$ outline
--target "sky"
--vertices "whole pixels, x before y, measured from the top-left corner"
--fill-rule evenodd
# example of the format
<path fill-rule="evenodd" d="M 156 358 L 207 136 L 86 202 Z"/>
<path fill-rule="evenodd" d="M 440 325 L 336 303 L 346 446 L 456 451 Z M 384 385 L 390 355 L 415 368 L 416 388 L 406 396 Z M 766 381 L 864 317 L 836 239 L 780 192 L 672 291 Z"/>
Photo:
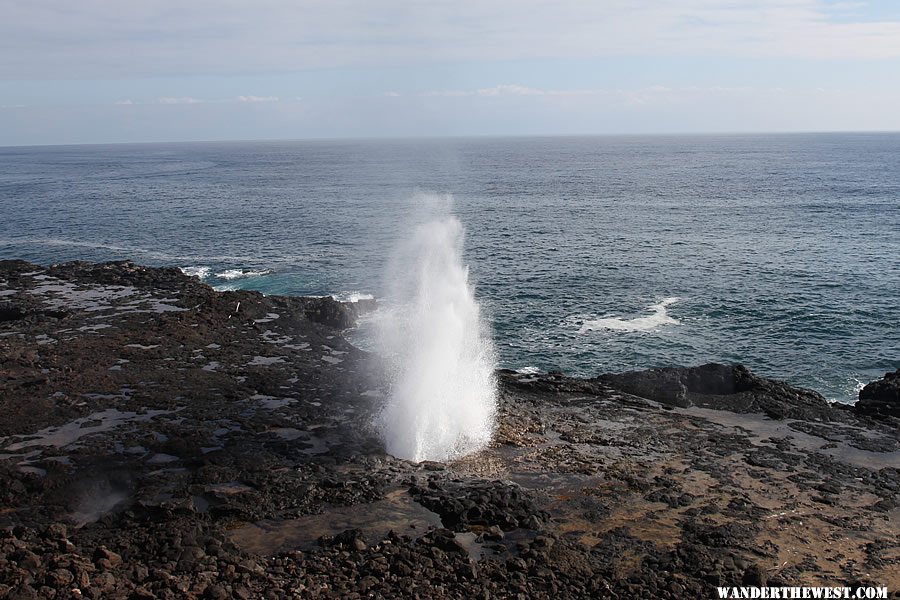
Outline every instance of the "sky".
<path fill-rule="evenodd" d="M 829 131 L 898 131 L 900 123 L 900 1 L 754 0 L 79 0 L 0 0 L 0 145 L 259 139 Z"/>

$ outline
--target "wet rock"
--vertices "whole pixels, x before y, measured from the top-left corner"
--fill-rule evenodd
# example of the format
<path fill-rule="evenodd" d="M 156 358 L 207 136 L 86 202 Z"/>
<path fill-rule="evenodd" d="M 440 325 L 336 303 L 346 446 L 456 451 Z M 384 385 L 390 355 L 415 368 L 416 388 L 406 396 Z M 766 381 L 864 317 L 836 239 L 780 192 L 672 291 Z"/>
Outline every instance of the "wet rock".
<path fill-rule="evenodd" d="M 0 303 L 0 323 L 17 321 L 25 318 L 29 313 L 25 307 L 21 305 L 9 302 Z"/>
<path fill-rule="evenodd" d="M 323 297 L 319 298 L 294 298 L 290 300 L 300 306 L 306 317 L 314 322 L 338 329 L 346 329 L 354 325 L 357 319 L 365 310 L 353 303 L 345 303 L 337 301 L 330 297 Z"/>
<path fill-rule="evenodd" d="M 839 418 L 840 414 L 835 412 L 821 395 L 812 391 L 793 387 L 783 382 L 762 378 L 753 374 L 745 366 L 712 363 L 696 367 L 674 367 L 599 376 L 598 380 L 618 390 L 667 404 L 683 407 L 696 406 L 743 413 L 762 413 L 774 419 L 794 418 L 799 419 L 826 419 Z"/>
<path fill-rule="evenodd" d="M 537 529 L 548 519 L 549 515 L 538 508 L 529 494 L 518 486 L 498 481 L 484 482 L 464 485 L 454 484 L 440 484 L 434 480 L 427 486 L 413 485 L 409 491 L 419 503 L 440 515 L 443 523 L 451 529 L 462 530 L 472 525 L 487 527 L 495 526 L 503 531 L 510 531 L 521 526 Z"/>
<path fill-rule="evenodd" d="M 354 550 L 358 552 L 364 551 L 369 546 L 366 542 L 364 533 L 359 529 L 348 529 L 334 536 L 323 536 L 318 539 L 319 545 L 325 547 L 334 546 L 338 546 Z"/>
<path fill-rule="evenodd" d="M 859 399 L 854 406 L 855 412 L 862 415 L 879 418 L 886 417 L 900 417 L 900 368 L 895 371 L 887 373 L 880 379 L 865 385 L 859 393 Z"/>
<path fill-rule="evenodd" d="M 691 403 L 687 396 L 689 389 L 684 380 L 686 379 L 684 371 L 679 369 L 659 369 L 653 370 L 601 376 L 600 380 L 614 388 L 634 395 L 671 405 L 683 407 L 689 407 Z M 734 393 L 733 388 L 727 393 Z"/>
<path fill-rule="evenodd" d="M 446 529 L 436 529 L 419 540 L 423 543 L 432 545 L 436 548 L 444 552 L 452 553 L 467 554 L 466 548 L 455 538 L 455 534 L 451 531 Z"/>

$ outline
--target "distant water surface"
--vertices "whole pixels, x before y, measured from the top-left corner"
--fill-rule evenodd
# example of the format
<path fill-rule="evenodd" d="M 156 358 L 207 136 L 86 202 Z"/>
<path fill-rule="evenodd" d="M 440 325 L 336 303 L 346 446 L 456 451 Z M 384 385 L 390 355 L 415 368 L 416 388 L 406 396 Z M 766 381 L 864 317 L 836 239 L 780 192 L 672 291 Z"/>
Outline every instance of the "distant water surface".
<path fill-rule="evenodd" d="M 900 365 L 900 134 L 822 134 L 812 135 L 620 137 L 220 143 L 0 148 L 0 257 L 47 263 L 78 259 L 97 261 L 128 258 L 145 264 L 180 266 L 222 288 L 250 288 L 273 294 L 335 294 L 345 298 L 383 294 L 383 268 L 398 237 L 408 235 L 410 219 L 427 194 L 453 194 L 454 210 L 467 228 L 466 253 L 477 294 L 491 320 L 503 367 L 561 370 L 578 375 L 708 361 L 742 362 L 759 373 L 820 391 L 828 398 L 852 402 L 860 385 Z"/>

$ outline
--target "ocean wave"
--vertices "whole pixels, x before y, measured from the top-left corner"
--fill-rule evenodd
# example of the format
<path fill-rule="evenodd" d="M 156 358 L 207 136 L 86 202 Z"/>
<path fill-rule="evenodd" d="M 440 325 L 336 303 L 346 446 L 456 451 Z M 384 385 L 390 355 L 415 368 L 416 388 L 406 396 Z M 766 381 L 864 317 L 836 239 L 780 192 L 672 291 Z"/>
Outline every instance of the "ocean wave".
<path fill-rule="evenodd" d="M 226 284 L 216 285 L 212 286 L 215 291 L 222 292 L 237 291 L 241 289 L 238 284 L 230 283 L 232 284 Z"/>
<path fill-rule="evenodd" d="M 208 277 L 211 270 L 210 267 L 200 266 L 193 266 L 189 267 L 178 267 L 185 275 L 197 277 L 202 280 L 204 280 Z"/>
<path fill-rule="evenodd" d="M 271 274 L 275 271 L 271 269 L 251 270 L 249 269 L 229 269 L 221 272 L 215 273 L 216 278 L 228 281 L 253 277 L 257 277 Z"/>
<path fill-rule="evenodd" d="M 526 366 L 519 368 L 515 369 L 516 373 L 527 375 L 535 375 L 540 373 L 542 371 L 538 367 L 532 366 Z"/>
<path fill-rule="evenodd" d="M 578 333 L 586 333 L 590 331 L 606 330 L 630 332 L 655 330 L 665 325 L 675 325 L 681 322 L 669 315 L 666 308 L 680 299 L 676 297 L 666 297 L 659 302 L 649 306 L 648 310 L 653 311 L 653 315 L 631 319 L 624 319 L 612 317 L 596 319 L 583 319 Z"/>
<path fill-rule="evenodd" d="M 358 302 L 361 300 L 374 300 L 375 296 L 372 294 L 355 291 L 350 291 L 348 292 L 339 292 L 330 296 L 335 300 L 341 302 L 349 302 L 353 303 Z"/>
<path fill-rule="evenodd" d="M 170 262 L 175 261 L 207 261 L 211 262 L 220 261 L 252 261 L 255 257 L 249 256 L 215 255 L 186 255 L 172 254 L 144 248 L 93 242 L 86 242 L 53 238 L 35 238 L 0 238 L 0 244 L 15 246 L 28 246 L 71 247 L 101 250 L 106 250 L 123 254 L 123 258 L 132 258 L 137 254 L 150 259 Z"/>
<path fill-rule="evenodd" d="M 845 386 L 845 396 L 853 399 L 851 403 L 857 399 L 858 399 L 860 391 L 864 388 L 871 379 L 857 374 L 853 374 L 848 377 L 847 383 Z M 847 401 L 838 399 L 839 402 L 845 402 Z"/>

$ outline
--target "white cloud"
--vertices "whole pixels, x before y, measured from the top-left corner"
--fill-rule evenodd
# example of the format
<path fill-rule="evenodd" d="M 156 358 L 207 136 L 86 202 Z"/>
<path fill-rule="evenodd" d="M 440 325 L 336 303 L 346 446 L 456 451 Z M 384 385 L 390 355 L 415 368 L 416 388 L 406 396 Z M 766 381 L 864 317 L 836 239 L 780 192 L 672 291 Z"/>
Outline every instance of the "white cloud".
<path fill-rule="evenodd" d="M 883 19 L 860 7 L 817 0 L 609 0 L 590 2 L 582 0 L 437 0 L 416 3 L 405 0 L 322 2 L 318 0 L 236 0 L 224 3 L 219 0 L 133 0 L 110 10 L 108 0 L 46 0 L 39 2 L 0 0 L 0 78 L 123 77 L 181 74 L 243 74 L 329 68 L 526 59 L 637 56 L 689 56 L 846 59 L 900 58 L 900 21 Z"/>
<path fill-rule="evenodd" d="M 130 99 L 126 99 L 124 100 L 120 100 L 115 102 L 116 105 L 131 105 L 136 104 Z"/>
<path fill-rule="evenodd" d="M 279 101 L 279 97 L 273 96 L 260 96 L 249 95 L 245 96 L 239 96 L 236 101 L 243 102 L 251 103 L 268 102 L 275 102 Z"/>
<path fill-rule="evenodd" d="M 476 94 L 480 96 L 496 96 L 507 95 L 520 96 L 545 95 L 547 92 L 543 90 L 520 85 L 510 84 L 502 84 L 491 88 L 484 88 L 477 90 Z"/>
<path fill-rule="evenodd" d="M 393 91 L 386 91 L 381 94 L 382 97 L 386 97 L 393 98 L 400 97 L 401 95 L 400 93 Z"/>
<path fill-rule="evenodd" d="M 422 98 L 476 98 L 507 99 L 524 98 L 557 100 L 571 106 L 573 102 L 592 103 L 596 106 L 629 106 L 636 107 L 704 101 L 717 99 L 731 103 L 736 98 L 752 95 L 765 95 L 769 97 L 784 93 L 784 89 L 778 87 L 758 88 L 747 86 L 671 86 L 659 84 L 636 88 L 560 89 L 544 89 L 515 84 L 502 84 L 493 87 L 470 90 L 425 91 L 418 94 Z"/>
<path fill-rule="evenodd" d="M 202 103 L 205 101 L 191 97 L 160 97 L 157 101 L 161 104 L 167 105 L 188 104 L 197 104 Z"/>

